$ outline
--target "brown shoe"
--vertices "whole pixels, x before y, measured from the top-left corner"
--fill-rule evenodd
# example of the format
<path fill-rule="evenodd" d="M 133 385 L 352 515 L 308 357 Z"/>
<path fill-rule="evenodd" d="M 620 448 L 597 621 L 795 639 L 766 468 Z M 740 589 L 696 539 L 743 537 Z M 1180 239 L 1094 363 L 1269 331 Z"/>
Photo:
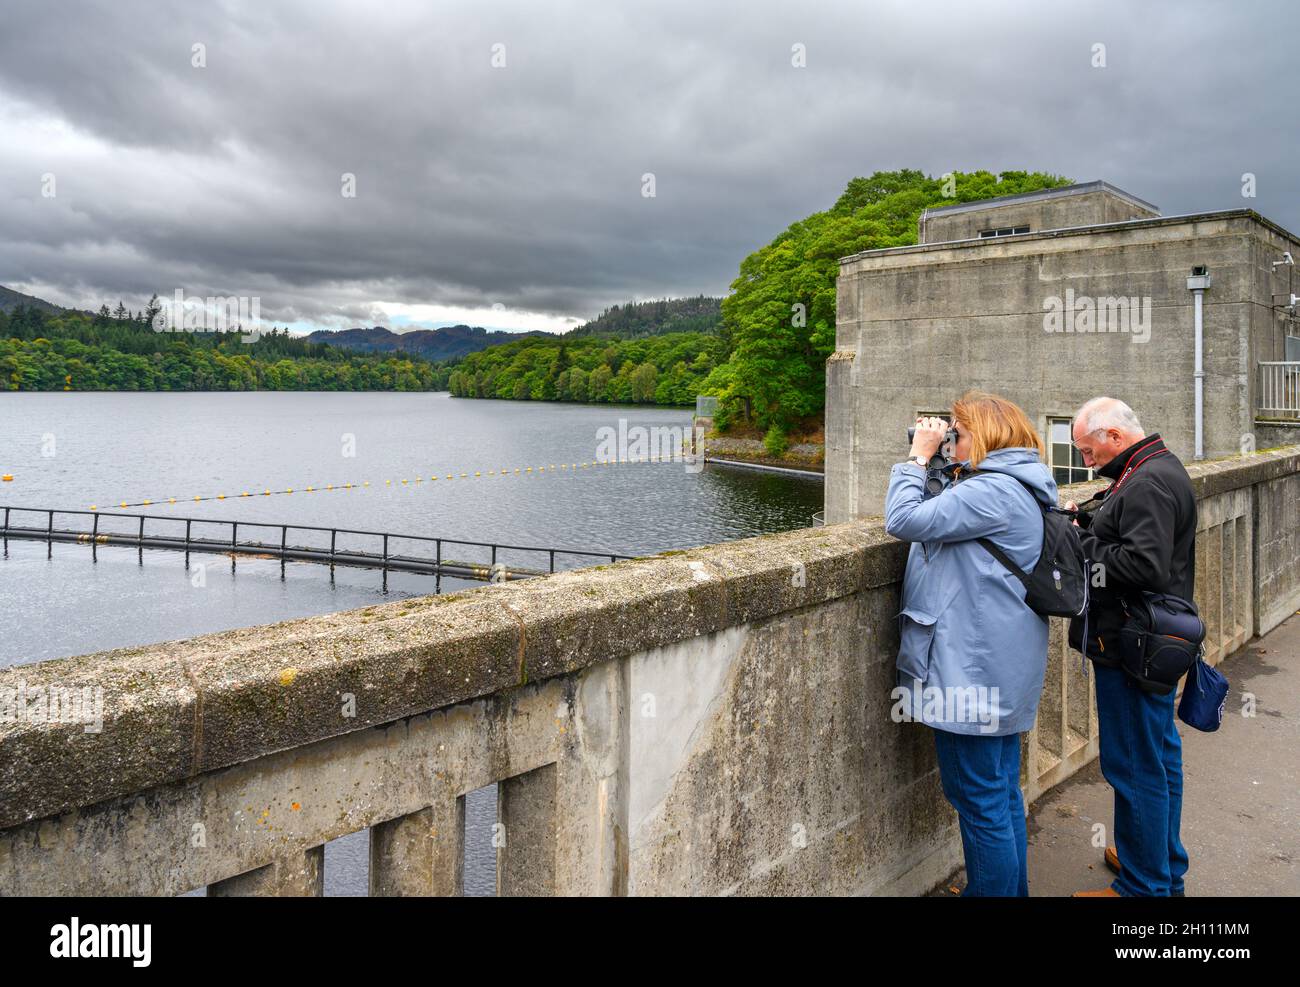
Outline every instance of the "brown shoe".
<path fill-rule="evenodd" d="M 1117 849 L 1113 847 L 1107 846 L 1104 853 L 1104 863 L 1112 872 L 1118 875 L 1121 871 L 1121 867 L 1118 856 Z"/>
<path fill-rule="evenodd" d="M 1120 895 L 1110 887 L 1098 890 L 1087 890 L 1074 892 L 1070 897 L 1120 897 Z"/>

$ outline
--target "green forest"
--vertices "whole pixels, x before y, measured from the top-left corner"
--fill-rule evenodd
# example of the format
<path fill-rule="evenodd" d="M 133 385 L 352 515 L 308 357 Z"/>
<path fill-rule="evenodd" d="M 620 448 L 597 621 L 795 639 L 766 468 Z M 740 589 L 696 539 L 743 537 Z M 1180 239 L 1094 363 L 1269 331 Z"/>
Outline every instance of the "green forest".
<path fill-rule="evenodd" d="M 727 357 L 726 347 L 717 335 L 701 333 L 671 333 L 635 339 L 618 339 L 568 335 L 559 338 L 531 337 L 491 347 L 463 358 L 449 371 L 448 388 L 454 396 L 578 402 L 647 403 L 670 405 L 692 404 L 708 374 Z"/>
<path fill-rule="evenodd" d="M 368 355 L 308 342 L 275 329 L 252 341 L 244 341 L 239 332 L 156 332 L 151 325 L 152 311 L 130 313 L 120 304 L 114 313 L 104 307 L 95 315 L 72 311 L 51 313 L 24 306 L 0 315 L 0 386 L 12 390 L 197 391 L 283 390 L 412 391 L 445 389 L 447 371 L 417 358 Z"/>
<path fill-rule="evenodd" d="M 629 338 L 686 332 L 699 333 L 716 333 L 721 326 L 720 298 L 699 295 L 694 297 L 635 302 L 611 306 L 594 319 L 566 333 L 570 337 L 601 335 Z"/>

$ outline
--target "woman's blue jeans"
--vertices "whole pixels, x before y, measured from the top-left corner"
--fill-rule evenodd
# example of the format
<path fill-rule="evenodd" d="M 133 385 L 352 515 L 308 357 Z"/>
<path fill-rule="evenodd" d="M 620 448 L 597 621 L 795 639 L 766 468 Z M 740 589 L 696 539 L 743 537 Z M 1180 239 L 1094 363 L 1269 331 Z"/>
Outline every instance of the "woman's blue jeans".
<path fill-rule="evenodd" d="M 1020 735 L 993 736 L 960 734 L 938 729 L 933 730 L 943 792 L 958 814 L 968 882 L 962 896 L 1028 896 L 1027 859 L 1027 838 L 1024 805 L 1019 783 L 1020 769 Z"/>

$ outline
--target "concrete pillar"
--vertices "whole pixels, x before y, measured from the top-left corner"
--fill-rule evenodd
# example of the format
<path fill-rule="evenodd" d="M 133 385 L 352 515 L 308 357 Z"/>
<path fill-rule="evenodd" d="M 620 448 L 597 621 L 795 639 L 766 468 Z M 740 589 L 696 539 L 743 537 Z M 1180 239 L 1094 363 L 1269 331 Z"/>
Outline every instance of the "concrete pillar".
<path fill-rule="evenodd" d="M 1061 759 L 1068 755 L 1067 703 L 1067 669 L 1071 656 L 1064 638 L 1065 624 L 1061 621 L 1054 621 L 1050 624 L 1047 660 L 1043 690 L 1034 731 L 1038 747 Z"/>
<path fill-rule="evenodd" d="M 445 799 L 434 806 L 378 824 L 370 830 L 370 896 L 458 896 L 463 894 L 464 828 L 464 798 Z"/>
<path fill-rule="evenodd" d="M 1090 664 L 1086 676 L 1079 652 L 1071 651 L 1064 642 L 1066 622 L 1053 620 L 1052 624 L 1060 624 L 1064 659 L 1063 673 L 1066 684 L 1067 714 L 1067 727 L 1086 742 L 1097 735 L 1097 722 L 1095 701 L 1093 693 L 1094 678 Z"/>
<path fill-rule="evenodd" d="M 828 525 L 847 521 L 859 515 L 857 486 L 860 452 L 859 425 L 856 412 L 859 369 L 857 365 L 858 354 L 852 349 L 838 349 L 828 360 L 826 366 L 825 442 L 824 465 L 824 518 Z"/>
<path fill-rule="evenodd" d="M 505 844 L 498 848 L 497 896 L 550 896 L 555 894 L 557 839 L 556 810 L 556 765 L 552 763 L 500 782 L 498 786 L 498 821 L 502 824 Z"/>
<path fill-rule="evenodd" d="M 630 755 L 629 720 L 630 661 L 603 662 L 585 671 L 573 697 L 568 746 L 557 762 L 557 861 L 556 894 L 563 896 L 627 896 L 629 865 L 628 828 Z"/>
<path fill-rule="evenodd" d="M 209 885 L 207 893 L 210 897 L 263 896 L 286 897 L 323 897 L 324 859 L 323 845 L 275 861 L 261 868 Z"/>

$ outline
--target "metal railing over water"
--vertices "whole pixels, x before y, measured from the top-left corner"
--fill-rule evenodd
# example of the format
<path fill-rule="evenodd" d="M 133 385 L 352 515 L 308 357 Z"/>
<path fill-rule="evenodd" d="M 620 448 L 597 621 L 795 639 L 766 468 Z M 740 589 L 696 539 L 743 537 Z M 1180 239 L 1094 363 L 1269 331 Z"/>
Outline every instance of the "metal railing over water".
<path fill-rule="evenodd" d="M 1259 383 L 1257 395 L 1257 413 L 1269 417 L 1300 418 L 1300 362 L 1275 361 L 1269 362 L 1262 361 L 1258 363 L 1259 373 Z"/>
<path fill-rule="evenodd" d="M 289 561 L 336 566 L 381 569 L 386 587 L 388 571 L 435 575 L 439 587 L 442 576 L 466 580 L 499 581 L 529 578 L 557 571 L 557 560 L 587 559 L 586 563 L 632 559 L 636 557 L 608 552 L 522 546 L 440 537 L 303 525 L 140 514 L 4 506 L 0 540 L 45 541 L 51 548 L 55 542 L 89 545 L 94 559 L 100 546 L 135 547 L 142 561 L 145 548 L 185 553 L 187 565 L 190 553 L 229 555 L 233 569 L 237 556 L 280 560 L 282 575 Z M 240 539 L 240 533 L 251 529 L 278 532 L 278 540 Z M 372 549 L 340 544 L 341 535 L 344 540 L 375 539 Z M 468 550 L 486 557 L 476 559 L 454 558 L 445 554 L 448 547 L 458 555 Z M 425 554 L 413 554 L 407 542 L 425 548 Z M 81 527 L 65 527 L 71 517 L 82 520 Z M 520 554 L 535 561 L 532 565 L 515 561 Z M 39 519 L 41 523 L 14 523 Z M 299 538 L 315 544 L 298 544 Z M 289 544 L 292 531 L 296 543 Z"/>

